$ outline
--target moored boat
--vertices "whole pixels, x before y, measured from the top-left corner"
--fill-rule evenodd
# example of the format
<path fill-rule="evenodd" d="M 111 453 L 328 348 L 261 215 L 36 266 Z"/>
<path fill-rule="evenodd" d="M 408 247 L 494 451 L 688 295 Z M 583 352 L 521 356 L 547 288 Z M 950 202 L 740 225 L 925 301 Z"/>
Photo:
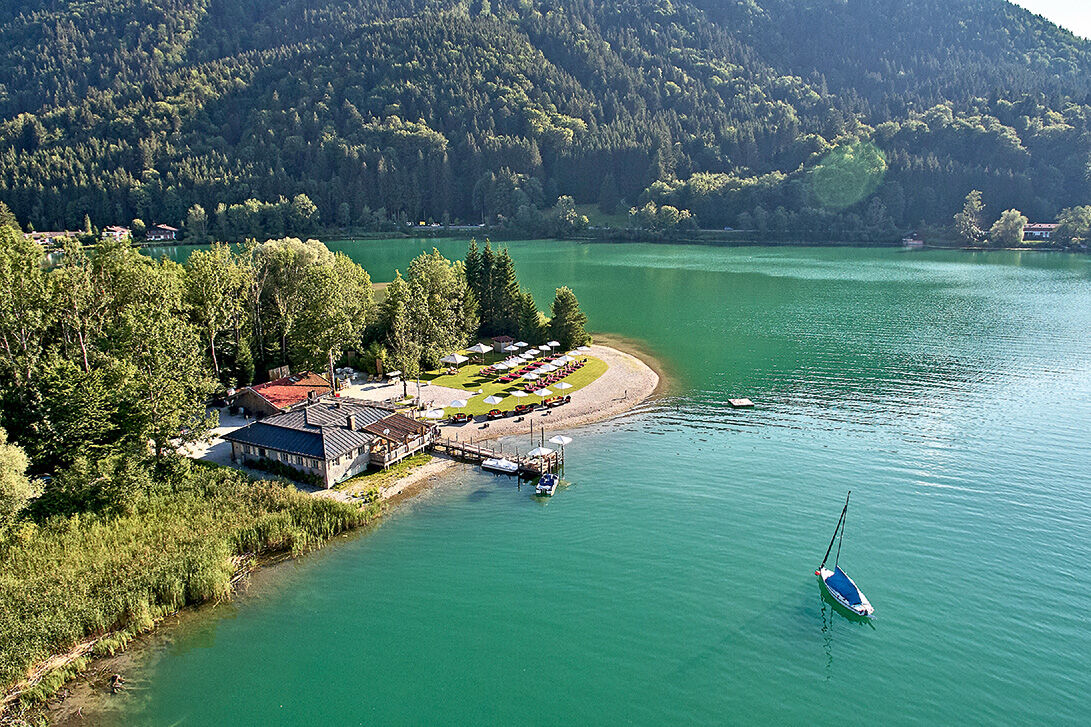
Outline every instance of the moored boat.
<path fill-rule="evenodd" d="M 519 470 L 519 465 L 505 458 L 488 458 L 483 461 L 481 465 L 483 469 L 504 474 L 517 474 Z"/>
<path fill-rule="evenodd" d="M 545 473 L 540 478 L 536 486 L 535 494 L 539 496 L 553 496 L 559 484 L 559 479 L 558 475 L 551 473 Z"/>
<path fill-rule="evenodd" d="M 814 572 L 820 579 L 824 592 L 836 603 L 855 615 L 867 618 L 873 618 L 874 608 L 856 584 L 837 564 L 843 540 L 844 528 L 851 491 L 848 492 L 846 502 L 820 567 Z M 826 568 L 828 557 L 836 540 L 839 544 L 833 571 Z"/>

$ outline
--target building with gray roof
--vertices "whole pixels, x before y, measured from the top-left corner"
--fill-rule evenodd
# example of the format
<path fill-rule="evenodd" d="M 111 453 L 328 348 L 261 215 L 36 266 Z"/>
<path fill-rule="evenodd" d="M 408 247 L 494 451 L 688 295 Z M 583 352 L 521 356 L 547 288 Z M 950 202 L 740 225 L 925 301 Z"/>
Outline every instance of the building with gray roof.
<path fill-rule="evenodd" d="M 263 419 L 225 435 L 223 439 L 231 443 L 233 462 L 277 462 L 305 474 L 317 477 L 328 488 L 373 466 L 384 468 L 432 445 L 437 431 L 435 425 L 419 421 L 383 407 L 342 398 L 324 398 Z"/>

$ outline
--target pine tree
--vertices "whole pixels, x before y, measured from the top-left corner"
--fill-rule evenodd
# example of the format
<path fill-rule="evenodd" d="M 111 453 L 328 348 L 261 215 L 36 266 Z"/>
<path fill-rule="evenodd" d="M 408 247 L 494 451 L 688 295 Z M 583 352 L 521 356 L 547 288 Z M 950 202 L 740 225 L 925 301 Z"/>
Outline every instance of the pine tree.
<path fill-rule="evenodd" d="M 614 177 L 612 173 L 607 173 L 601 186 L 598 199 L 598 205 L 599 209 L 603 214 L 610 215 L 616 214 L 621 200 L 619 191 Z"/>
<path fill-rule="evenodd" d="M 979 244 L 985 239 L 985 231 L 983 227 L 983 214 L 984 206 L 982 202 L 982 193 L 975 189 L 967 194 L 962 211 L 954 216 L 955 229 L 957 234 L 966 244 L 975 245 Z"/>
<path fill-rule="evenodd" d="M 21 231 L 21 230 L 18 220 L 14 214 L 4 202 L 0 201 L 0 227 L 12 227 Z"/>
<path fill-rule="evenodd" d="M 520 292 L 514 264 L 508 250 L 504 247 L 497 256 L 491 280 L 495 314 L 494 327 L 497 332 L 504 333 L 509 333 L 515 330 L 518 324 L 517 311 Z"/>
<path fill-rule="evenodd" d="M 482 297 L 481 279 L 482 263 L 482 257 L 477 244 L 476 239 L 471 239 L 464 263 L 464 266 L 467 283 L 479 302 Z"/>
<path fill-rule="evenodd" d="M 566 350 L 589 343 L 591 339 L 585 328 L 588 317 L 581 311 L 578 301 L 573 291 L 567 287 L 561 287 L 556 290 L 556 295 L 552 305 L 552 318 L 550 322 L 550 330 L 552 337 L 560 343 L 562 348 Z"/>
<path fill-rule="evenodd" d="M 529 291 L 523 291 L 519 297 L 517 310 L 518 326 L 518 336 L 525 341 L 540 341 L 544 332 L 545 322 L 543 314 L 538 310 L 532 295 Z"/>
<path fill-rule="evenodd" d="M 497 333 L 496 326 L 497 315 L 496 310 L 496 300 L 492 283 L 493 273 L 496 257 L 492 250 L 490 241 L 486 239 L 484 249 L 482 250 L 479 277 L 480 292 L 478 297 L 479 311 L 482 332 L 493 334 Z"/>

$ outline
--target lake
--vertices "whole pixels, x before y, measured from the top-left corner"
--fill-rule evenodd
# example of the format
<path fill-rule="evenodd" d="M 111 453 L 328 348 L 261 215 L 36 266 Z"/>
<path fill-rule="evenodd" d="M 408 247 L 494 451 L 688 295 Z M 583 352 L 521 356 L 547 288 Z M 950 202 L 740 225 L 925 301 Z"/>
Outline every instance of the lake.
<path fill-rule="evenodd" d="M 791 724 L 1091 723 L 1091 578 L 1091 259 L 1064 254 L 831 248 L 738 248 L 536 241 L 508 243 L 520 274 L 544 310 L 561 284 L 574 288 L 595 330 L 633 338 L 660 360 L 672 379 L 665 395 L 620 419 L 569 432 L 567 487 L 544 503 L 510 481 L 459 466 L 428 494 L 398 509 L 380 526 L 277 569 L 235 601 L 184 618 L 141 653 L 109 715 L 119 724 L 699 724 L 745 722 Z M 873 624 L 850 622 L 821 599 L 815 575 L 848 490 L 853 491 L 841 561 L 877 608 Z M 333 242 L 383 282 L 433 244 L 450 258 L 464 254 L 465 240 Z M 725 399 L 745 395 L 758 403 L 754 410 L 731 410 Z"/>

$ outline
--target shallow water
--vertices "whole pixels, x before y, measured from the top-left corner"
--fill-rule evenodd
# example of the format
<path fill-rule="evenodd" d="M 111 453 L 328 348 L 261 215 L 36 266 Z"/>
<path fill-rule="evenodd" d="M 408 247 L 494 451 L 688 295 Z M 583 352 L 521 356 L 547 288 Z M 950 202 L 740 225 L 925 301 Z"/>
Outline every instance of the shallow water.
<path fill-rule="evenodd" d="M 558 284 L 573 286 L 596 328 L 641 340 L 675 377 L 668 395 L 620 419 L 569 432 L 567 487 L 545 503 L 507 481 L 460 466 L 435 491 L 400 509 L 380 527 L 280 569 L 269 586 L 175 626 L 161 646 L 147 650 L 110 712 L 123 724 L 715 723 L 753 721 L 795 724 L 1091 723 L 1088 670 L 1091 542 L 1091 262 L 1085 257 L 1050 254 L 578 244 L 563 242 L 513 242 L 512 255 L 543 308 Z M 873 625 L 850 622 L 821 600 L 814 574 L 849 488 L 853 493 L 841 563 L 878 609 Z M 383 281 L 433 243 L 450 257 L 466 249 L 460 240 L 336 243 Z M 758 408 L 739 412 L 725 405 L 730 396 L 749 396 Z"/>

